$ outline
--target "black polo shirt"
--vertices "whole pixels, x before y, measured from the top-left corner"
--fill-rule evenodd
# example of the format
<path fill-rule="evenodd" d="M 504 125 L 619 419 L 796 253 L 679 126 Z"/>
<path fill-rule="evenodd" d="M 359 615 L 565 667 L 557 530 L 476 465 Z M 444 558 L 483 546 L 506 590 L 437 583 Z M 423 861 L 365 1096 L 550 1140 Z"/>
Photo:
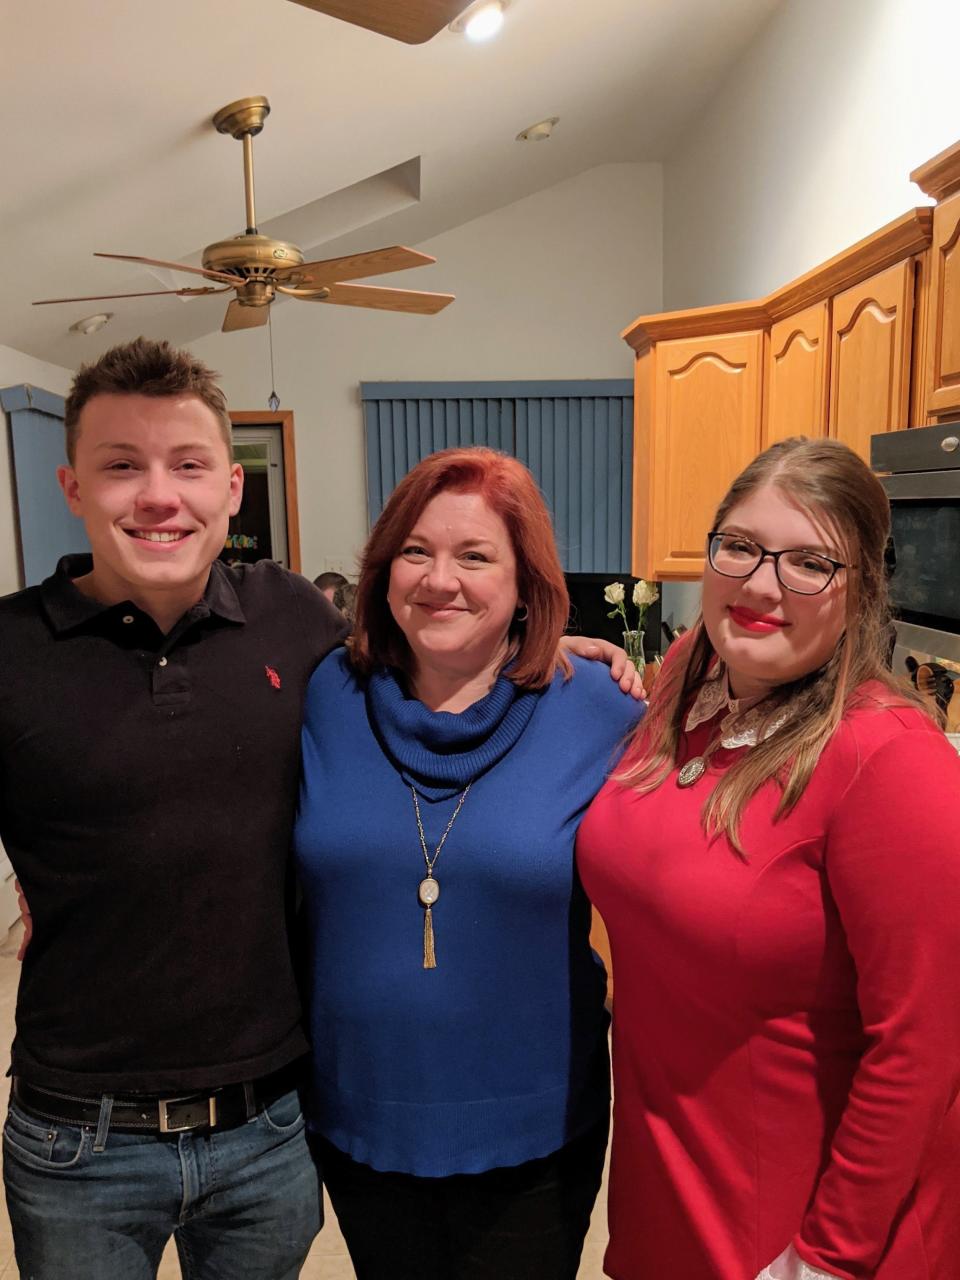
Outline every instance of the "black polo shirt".
<path fill-rule="evenodd" d="M 106 607 L 82 595 L 70 580 L 90 571 L 90 557 L 66 557 L 46 582 L 0 601 L 0 835 L 28 897 L 35 924 L 19 986 L 13 1072 L 40 1086 L 77 1092 L 178 1090 L 257 1078 L 285 1064 L 306 1050 L 287 925 L 291 901 L 289 851 L 298 784 L 300 720 L 306 685 L 315 665 L 344 635 L 342 618 L 310 582 L 267 561 L 231 569 L 215 562 L 204 598 L 166 635 L 131 602 Z"/>

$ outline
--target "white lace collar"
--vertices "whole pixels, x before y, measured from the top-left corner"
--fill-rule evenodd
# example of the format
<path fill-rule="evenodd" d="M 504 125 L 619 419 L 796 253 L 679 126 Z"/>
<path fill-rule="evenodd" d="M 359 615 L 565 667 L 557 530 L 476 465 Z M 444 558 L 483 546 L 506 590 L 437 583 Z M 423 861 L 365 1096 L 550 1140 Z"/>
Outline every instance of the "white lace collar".
<path fill-rule="evenodd" d="M 705 679 L 685 720 L 685 728 L 688 732 L 724 712 L 720 727 L 721 737 L 720 746 L 725 749 L 753 746 L 771 736 L 790 718 L 790 710 L 786 707 L 764 727 L 765 714 L 761 701 L 731 698 L 727 672 L 722 661 Z"/>

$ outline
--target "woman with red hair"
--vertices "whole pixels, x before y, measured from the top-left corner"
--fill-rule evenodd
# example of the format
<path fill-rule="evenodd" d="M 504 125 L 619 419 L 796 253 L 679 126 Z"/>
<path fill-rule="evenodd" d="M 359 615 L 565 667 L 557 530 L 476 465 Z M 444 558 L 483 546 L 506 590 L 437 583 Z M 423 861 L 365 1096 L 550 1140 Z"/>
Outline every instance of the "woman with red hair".
<path fill-rule="evenodd" d="M 573 867 L 573 845 L 580 818 L 618 756 L 619 745 L 643 710 L 616 690 L 603 667 L 571 661 L 557 652 L 569 605 L 548 512 L 530 473 L 518 461 L 485 448 L 447 450 L 426 458 L 400 482 L 375 526 L 364 554 L 351 645 L 323 662 L 308 687 L 303 743 L 304 773 L 295 847 L 309 921 L 313 1090 L 310 1119 L 323 1172 L 359 1280 L 573 1280 L 602 1171 L 609 1106 L 604 973 L 588 942 L 590 911 Z"/>

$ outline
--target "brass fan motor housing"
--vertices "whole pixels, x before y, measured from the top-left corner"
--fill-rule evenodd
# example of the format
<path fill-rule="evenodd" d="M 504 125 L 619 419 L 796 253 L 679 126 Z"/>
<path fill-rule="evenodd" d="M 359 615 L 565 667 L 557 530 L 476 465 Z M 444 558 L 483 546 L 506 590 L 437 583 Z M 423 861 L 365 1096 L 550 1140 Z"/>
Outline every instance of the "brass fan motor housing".
<path fill-rule="evenodd" d="M 293 284 L 297 281 L 296 270 L 304 261 L 302 252 L 296 245 L 259 234 L 243 234 L 230 239 L 213 243 L 203 250 L 202 265 L 206 270 L 235 274 L 241 279 L 264 279 Z"/>
<path fill-rule="evenodd" d="M 237 288 L 237 299 L 243 306 L 264 307 L 269 305 L 275 297 L 275 288 L 273 282 L 257 279 L 249 279 Z"/>

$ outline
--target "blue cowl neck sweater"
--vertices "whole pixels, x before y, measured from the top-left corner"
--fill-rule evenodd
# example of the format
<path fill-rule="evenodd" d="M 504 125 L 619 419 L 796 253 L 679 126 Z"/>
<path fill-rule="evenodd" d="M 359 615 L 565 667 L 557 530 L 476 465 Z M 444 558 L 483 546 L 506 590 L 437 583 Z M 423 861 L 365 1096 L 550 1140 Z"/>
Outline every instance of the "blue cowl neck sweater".
<path fill-rule="evenodd" d="M 309 1019 L 314 1053 L 310 1124 L 344 1152 L 375 1168 L 435 1177 L 512 1165 L 552 1153 L 601 1118 L 608 1104 L 603 970 L 588 944 L 590 912 L 575 872 L 573 854 L 577 826 L 643 707 L 620 693 L 602 665 L 577 661 L 575 677 L 534 693 L 519 690 L 502 676 L 488 695 L 460 714 L 432 712 L 408 694 L 395 672 L 381 671 L 361 687 L 340 650 L 321 663 L 308 688 L 303 737 L 303 778 L 295 847 L 311 934 Z M 423 969 L 423 916 L 416 889 L 426 873 L 410 787 L 415 786 L 431 855 L 468 781 L 472 785 L 435 867 L 441 895 L 433 911 L 437 968 Z"/>
<path fill-rule="evenodd" d="M 539 693 L 520 690 L 501 674 L 489 694 L 459 714 L 432 711 L 416 699 L 407 695 L 395 672 L 385 670 L 372 676 L 366 689 L 370 722 L 386 754 L 408 784 L 415 785 L 421 794 L 436 801 L 458 793 L 502 760 L 524 732 L 541 697 Z"/>

